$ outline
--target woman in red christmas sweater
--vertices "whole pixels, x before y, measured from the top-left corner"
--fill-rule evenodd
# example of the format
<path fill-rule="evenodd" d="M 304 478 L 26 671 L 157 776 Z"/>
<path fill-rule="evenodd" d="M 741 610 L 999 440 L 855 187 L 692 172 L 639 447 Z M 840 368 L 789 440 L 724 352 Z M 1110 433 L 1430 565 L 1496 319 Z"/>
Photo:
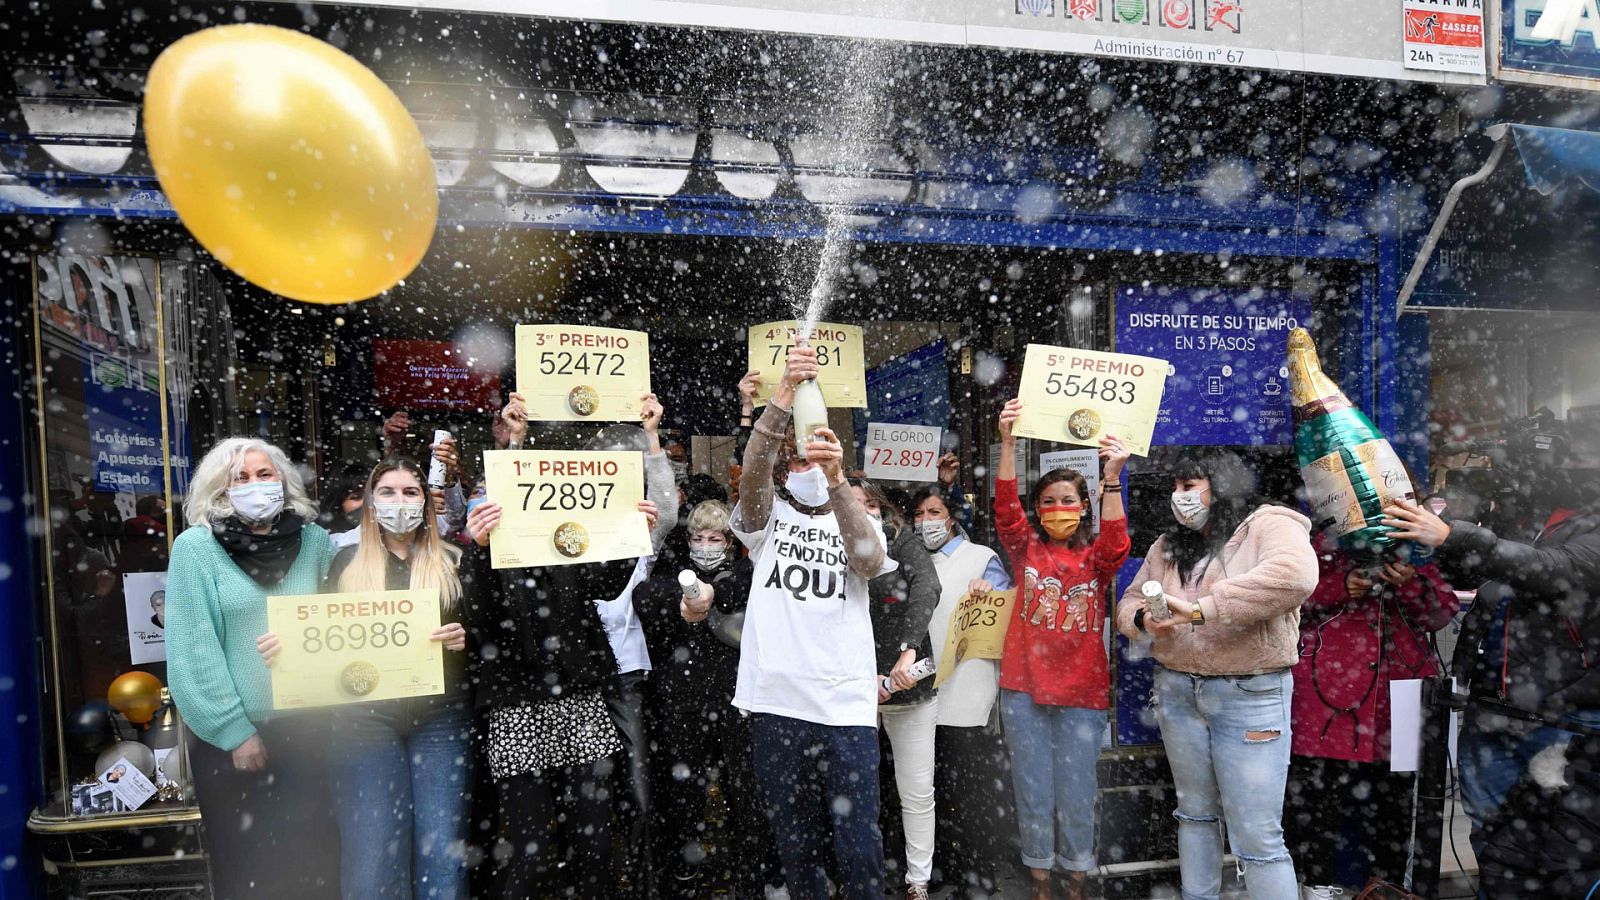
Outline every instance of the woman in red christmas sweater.
<path fill-rule="evenodd" d="M 1026 511 L 1016 488 L 1014 425 L 1022 407 L 1019 399 L 1007 402 L 998 420 L 1001 443 L 995 489 L 995 522 L 1021 592 L 1007 633 L 1001 665 L 1001 708 L 1011 756 L 1023 862 L 1032 871 L 1034 900 L 1051 900 L 1051 871 L 1057 867 L 1066 872 L 1066 896 L 1071 900 L 1084 897 L 1086 873 L 1095 869 L 1095 806 L 1099 752 L 1107 719 L 1109 678 L 1103 631 L 1106 592 L 1130 548 L 1121 490 L 1121 473 L 1130 453 L 1120 440 L 1107 434 L 1099 449 L 1103 465 L 1100 535 L 1094 537 L 1092 509 L 1085 479 L 1070 468 L 1057 469 L 1042 476 L 1030 491 Z"/>

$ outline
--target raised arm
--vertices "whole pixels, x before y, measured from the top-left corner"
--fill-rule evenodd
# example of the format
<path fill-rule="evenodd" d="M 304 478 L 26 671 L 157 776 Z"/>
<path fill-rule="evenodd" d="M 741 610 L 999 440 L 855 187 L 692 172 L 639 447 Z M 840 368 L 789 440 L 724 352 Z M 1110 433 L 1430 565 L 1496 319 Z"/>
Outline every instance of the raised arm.
<path fill-rule="evenodd" d="M 660 442 L 659 430 L 664 411 L 655 394 L 646 394 L 641 399 L 641 423 L 649 441 L 645 459 L 646 497 L 657 505 L 658 517 L 651 533 L 652 549 L 658 553 L 677 524 L 680 503 L 673 470 Z"/>
<path fill-rule="evenodd" d="M 739 486 L 739 519 L 741 529 L 747 532 L 759 531 L 765 527 L 770 516 L 774 490 L 773 471 L 780 442 L 787 439 L 786 432 L 791 420 L 795 386 L 805 380 L 816 377 L 818 370 L 816 351 L 801 341 L 789 350 L 784 374 L 754 428 L 745 450 Z"/>
<path fill-rule="evenodd" d="M 882 528 L 857 499 L 843 472 L 843 449 L 832 429 L 821 428 L 806 446 L 807 458 L 817 463 L 826 476 L 833 510 L 839 526 L 850 570 L 867 579 L 894 569 L 893 565 L 885 567 L 886 551 Z"/>

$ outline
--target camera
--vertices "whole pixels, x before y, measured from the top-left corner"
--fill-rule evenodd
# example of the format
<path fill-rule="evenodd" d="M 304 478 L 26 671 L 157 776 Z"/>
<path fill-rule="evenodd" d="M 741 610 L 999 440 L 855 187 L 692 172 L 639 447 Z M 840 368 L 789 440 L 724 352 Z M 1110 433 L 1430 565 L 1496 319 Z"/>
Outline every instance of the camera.
<path fill-rule="evenodd" d="M 1442 495 L 1451 516 L 1487 525 L 1527 525 L 1525 518 L 1547 512 L 1560 503 L 1572 504 L 1573 481 L 1564 467 L 1572 454 L 1566 426 L 1549 408 L 1541 407 L 1531 415 L 1507 421 L 1499 437 L 1484 441 L 1446 442 L 1439 450 L 1444 457 L 1462 454 L 1487 460 L 1487 465 L 1470 465 L 1448 470 Z"/>

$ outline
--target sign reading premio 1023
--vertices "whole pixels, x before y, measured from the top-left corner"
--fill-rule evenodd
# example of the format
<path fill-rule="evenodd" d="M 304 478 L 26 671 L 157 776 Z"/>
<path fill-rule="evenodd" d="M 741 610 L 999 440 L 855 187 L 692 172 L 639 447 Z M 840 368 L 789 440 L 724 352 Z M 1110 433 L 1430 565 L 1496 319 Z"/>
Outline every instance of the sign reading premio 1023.
<path fill-rule="evenodd" d="M 1105 434 L 1117 435 L 1138 456 L 1148 455 L 1169 367 L 1163 359 L 1032 344 L 1027 346 L 1019 393 L 1023 406 L 1014 430 L 1017 436 L 1095 447 Z"/>

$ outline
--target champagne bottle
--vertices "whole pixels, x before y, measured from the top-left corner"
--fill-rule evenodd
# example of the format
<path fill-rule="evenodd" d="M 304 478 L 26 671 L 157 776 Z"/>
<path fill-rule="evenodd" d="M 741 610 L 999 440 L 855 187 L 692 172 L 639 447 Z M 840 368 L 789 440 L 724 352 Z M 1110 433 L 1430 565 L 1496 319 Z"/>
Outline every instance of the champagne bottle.
<path fill-rule="evenodd" d="M 806 444 L 814 439 L 815 430 L 828 426 L 828 414 L 825 400 L 820 387 L 813 378 L 800 383 L 794 390 L 793 419 L 795 430 L 796 452 L 803 460 L 806 456 Z"/>
<path fill-rule="evenodd" d="M 1414 501 L 1416 494 L 1405 469 L 1389 442 L 1324 372 L 1308 331 L 1295 327 L 1288 337 L 1288 363 L 1295 432 L 1295 449 L 1317 530 L 1329 529 L 1345 548 L 1364 555 L 1388 555 L 1399 549 L 1382 522 L 1384 506 L 1396 497 Z"/>

